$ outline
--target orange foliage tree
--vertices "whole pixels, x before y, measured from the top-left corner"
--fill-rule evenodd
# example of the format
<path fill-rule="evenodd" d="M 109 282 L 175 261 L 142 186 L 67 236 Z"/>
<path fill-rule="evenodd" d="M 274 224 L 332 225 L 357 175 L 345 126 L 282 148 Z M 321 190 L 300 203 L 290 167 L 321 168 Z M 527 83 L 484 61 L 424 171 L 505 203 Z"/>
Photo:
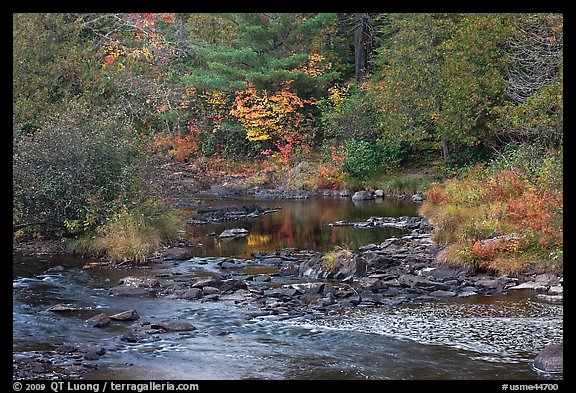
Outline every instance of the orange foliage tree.
<path fill-rule="evenodd" d="M 267 90 L 259 91 L 252 85 L 248 85 L 247 89 L 238 91 L 230 114 L 236 117 L 243 126 L 246 132 L 246 138 L 250 141 L 267 141 L 276 148 L 276 153 L 268 149 L 262 151 L 263 154 L 279 153 L 281 159 L 285 162 L 290 161 L 295 147 L 307 148 L 307 134 L 300 130 L 306 122 L 306 117 L 301 110 L 308 101 L 302 99 L 290 89 L 289 82 L 279 91 L 270 94 Z"/>

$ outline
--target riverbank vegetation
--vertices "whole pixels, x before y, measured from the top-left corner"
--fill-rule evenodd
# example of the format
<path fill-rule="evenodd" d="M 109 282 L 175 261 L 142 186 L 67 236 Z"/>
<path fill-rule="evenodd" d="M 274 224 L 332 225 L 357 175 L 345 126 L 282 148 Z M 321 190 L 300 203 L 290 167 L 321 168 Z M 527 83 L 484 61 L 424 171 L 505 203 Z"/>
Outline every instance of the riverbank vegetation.
<path fill-rule="evenodd" d="M 441 256 L 447 261 L 511 273 L 536 265 L 561 268 L 562 249 L 563 67 L 563 15 L 559 14 L 301 13 L 207 13 L 43 14 L 13 14 L 13 223 L 15 238 L 56 236 L 69 239 L 77 250 L 103 253 L 115 260 L 140 259 L 174 237 L 181 228 L 176 213 L 153 193 L 148 174 L 154 155 L 171 161 L 203 183 L 235 178 L 248 187 L 283 187 L 299 189 L 382 189 L 390 193 L 423 193 L 428 197 L 422 209 L 436 227 L 435 240 L 447 246 Z"/>
<path fill-rule="evenodd" d="M 447 246 L 440 254 L 439 259 L 448 263 L 461 264 L 479 270 L 492 270 L 500 273 L 515 274 L 520 272 L 562 269 L 563 251 L 563 222 L 562 152 L 550 150 L 532 157 L 526 146 L 519 150 L 513 150 L 503 157 L 489 164 L 478 164 L 460 176 L 429 188 L 426 193 L 427 199 L 420 209 L 435 228 L 434 241 Z M 514 161 L 519 155 L 522 159 Z"/>

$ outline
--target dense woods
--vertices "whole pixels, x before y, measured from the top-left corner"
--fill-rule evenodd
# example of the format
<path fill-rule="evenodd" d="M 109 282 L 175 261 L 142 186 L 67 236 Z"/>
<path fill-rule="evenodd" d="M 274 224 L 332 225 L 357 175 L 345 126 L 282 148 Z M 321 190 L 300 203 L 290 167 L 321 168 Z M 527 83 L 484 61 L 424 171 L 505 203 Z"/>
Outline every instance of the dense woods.
<path fill-rule="evenodd" d="M 164 240 L 173 238 L 181 227 L 173 211 L 151 195 L 142 179 L 149 158 L 158 154 L 183 163 L 244 163 L 255 169 L 270 168 L 282 173 L 305 159 L 315 170 L 307 187 L 334 188 L 381 186 L 389 179 L 423 170 L 434 175 L 419 189 L 428 197 L 422 209 L 437 229 L 436 241 L 449 246 L 443 255 L 447 262 L 469 263 L 479 268 L 516 272 L 537 263 L 556 268 L 562 264 L 563 172 L 563 14 L 471 14 L 273 13 L 187 14 L 159 13 L 89 14 L 28 14 L 13 14 L 13 224 L 16 237 L 53 234 L 76 240 L 76 245 L 98 251 L 115 249 L 119 260 L 128 254 L 140 258 Z M 133 249 L 117 240 L 117 232 L 141 232 L 146 227 L 146 247 Z M 87 234 L 110 240 L 98 243 L 85 241 Z"/>

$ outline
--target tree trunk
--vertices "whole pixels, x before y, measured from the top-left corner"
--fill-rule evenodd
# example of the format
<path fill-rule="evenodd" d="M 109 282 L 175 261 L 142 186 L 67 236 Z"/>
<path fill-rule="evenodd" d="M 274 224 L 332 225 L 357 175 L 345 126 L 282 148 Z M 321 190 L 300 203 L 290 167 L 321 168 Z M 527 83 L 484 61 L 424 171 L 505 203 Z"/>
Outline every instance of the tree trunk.
<path fill-rule="evenodd" d="M 363 82 L 366 74 L 368 54 L 371 47 L 370 30 L 370 25 L 372 21 L 370 17 L 367 13 L 355 13 L 354 16 L 356 21 L 355 34 L 355 77 L 358 84 Z"/>
<path fill-rule="evenodd" d="M 448 161 L 450 158 L 449 144 L 448 140 L 444 139 L 441 140 L 442 144 L 442 152 L 444 161 Z"/>

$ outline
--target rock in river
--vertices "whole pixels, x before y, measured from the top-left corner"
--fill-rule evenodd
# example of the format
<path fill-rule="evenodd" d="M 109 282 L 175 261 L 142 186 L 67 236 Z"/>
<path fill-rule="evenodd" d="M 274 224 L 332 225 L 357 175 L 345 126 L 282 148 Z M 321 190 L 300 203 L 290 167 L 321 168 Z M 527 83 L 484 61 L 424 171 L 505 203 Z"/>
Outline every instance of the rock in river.
<path fill-rule="evenodd" d="M 105 313 L 101 313 L 92 317 L 85 321 L 93 327 L 104 327 L 110 324 L 110 319 Z"/>
<path fill-rule="evenodd" d="M 221 238 L 230 238 L 246 236 L 248 234 L 248 230 L 247 230 L 243 228 L 230 228 L 232 229 L 227 229 L 222 232 L 219 236 Z"/>
<path fill-rule="evenodd" d="M 56 304 L 48 309 L 48 311 L 57 312 L 72 312 L 81 310 L 81 308 L 76 307 L 66 304 Z"/>
<path fill-rule="evenodd" d="M 352 200 L 355 201 L 370 200 L 374 199 L 374 197 L 371 192 L 367 191 L 358 191 L 352 196 Z"/>
<path fill-rule="evenodd" d="M 162 255 L 165 261 L 166 260 L 184 260 L 191 259 L 192 255 L 188 248 L 184 247 L 170 247 L 165 250 L 164 251 Z"/>
<path fill-rule="evenodd" d="M 559 373 L 563 372 L 563 344 L 554 344 L 549 345 L 542 350 L 535 359 L 533 363 L 535 368 L 541 371 L 552 373 Z"/>
<path fill-rule="evenodd" d="M 110 316 L 109 318 L 112 320 L 123 321 L 135 321 L 140 318 L 136 310 L 129 310 L 127 311 L 121 312 Z"/>
<path fill-rule="evenodd" d="M 119 280 L 119 285 L 110 289 L 110 293 L 115 296 L 156 296 L 157 292 L 162 288 L 158 280 L 153 278 L 144 278 L 129 276 Z"/>

